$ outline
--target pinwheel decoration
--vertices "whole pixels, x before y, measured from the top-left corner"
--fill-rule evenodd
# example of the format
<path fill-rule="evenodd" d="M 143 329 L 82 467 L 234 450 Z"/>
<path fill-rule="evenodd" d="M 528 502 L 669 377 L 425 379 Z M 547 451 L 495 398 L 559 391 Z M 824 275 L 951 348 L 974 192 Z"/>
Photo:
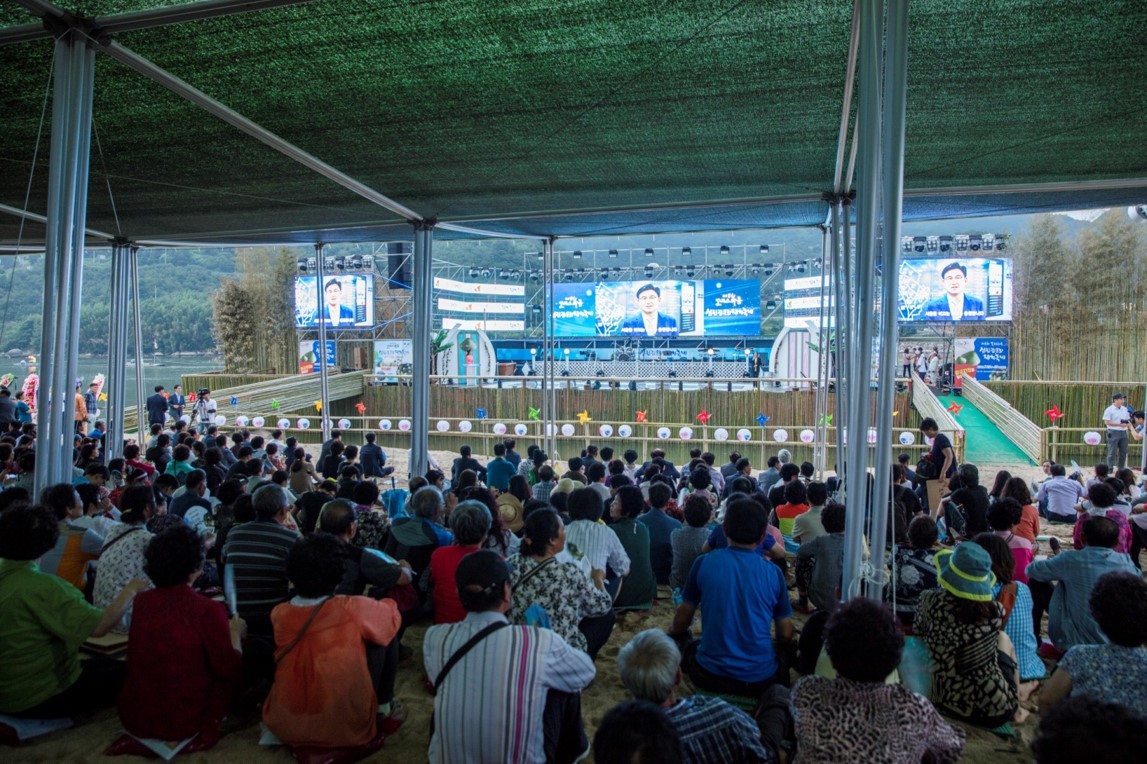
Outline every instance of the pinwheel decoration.
<path fill-rule="evenodd" d="M 700 412 L 695 418 L 700 421 L 702 425 L 706 425 L 711 417 L 711 414 L 703 408 Z"/>
<path fill-rule="evenodd" d="M 486 408 L 476 408 L 476 419 L 483 420 L 487 418 L 487 412 Z"/>
<path fill-rule="evenodd" d="M 321 400 L 317 400 L 313 402 L 313 404 L 317 412 L 321 412 L 323 407 L 322 402 Z"/>
<path fill-rule="evenodd" d="M 364 403 L 360 401 L 355 406 L 355 408 L 361 417 L 365 413 L 366 407 Z"/>
<path fill-rule="evenodd" d="M 540 414 L 540 410 L 533 407 L 529 407 L 528 415 L 528 419 L 536 421 L 539 420 Z"/>
<path fill-rule="evenodd" d="M 761 411 L 756 418 L 756 422 L 757 422 L 759 426 L 764 427 L 771 418 L 765 415 Z"/>
<path fill-rule="evenodd" d="M 1046 410 L 1045 413 L 1054 425 L 1057 419 L 1064 417 L 1065 413 L 1060 411 L 1057 404 L 1050 409 Z"/>
<path fill-rule="evenodd" d="M 954 401 L 947 407 L 947 411 L 954 415 L 952 416 L 957 416 L 963 407 L 962 405 L 957 403 Z"/>
<path fill-rule="evenodd" d="M 643 423 L 648 421 L 647 416 L 647 410 L 639 410 L 635 412 L 636 416 L 636 421 L 639 423 Z"/>
<path fill-rule="evenodd" d="M 818 423 L 818 427 L 822 425 L 827 427 L 832 426 L 833 414 L 831 413 L 827 413 L 823 415 Z"/>
<path fill-rule="evenodd" d="M 592 420 L 586 409 L 576 415 L 578 419 L 580 424 L 584 425 L 588 422 Z"/>
<path fill-rule="evenodd" d="M 230 405 L 234 407 L 238 405 L 238 397 L 233 395 L 230 399 Z"/>
<path fill-rule="evenodd" d="M 272 410 L 278 410 L 281 406 L 280 402 L 276 399 L 271 399 L 270 406 Z"/>

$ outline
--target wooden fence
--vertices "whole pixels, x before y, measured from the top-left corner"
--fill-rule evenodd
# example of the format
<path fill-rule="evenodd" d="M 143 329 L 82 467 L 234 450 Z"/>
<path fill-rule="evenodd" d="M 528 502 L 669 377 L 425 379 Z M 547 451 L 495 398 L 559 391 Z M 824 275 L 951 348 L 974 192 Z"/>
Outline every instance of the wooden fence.
<path fill-rule="evenodd" d="M 990 390 L 970 375 L 964 375 L 962 382 L 963 396 L 977 408 L 1010 440 L 1031 459 L 1037 463 L 1042 460 L 1045 446 L 1043 430 L 1001 397 Z"/>

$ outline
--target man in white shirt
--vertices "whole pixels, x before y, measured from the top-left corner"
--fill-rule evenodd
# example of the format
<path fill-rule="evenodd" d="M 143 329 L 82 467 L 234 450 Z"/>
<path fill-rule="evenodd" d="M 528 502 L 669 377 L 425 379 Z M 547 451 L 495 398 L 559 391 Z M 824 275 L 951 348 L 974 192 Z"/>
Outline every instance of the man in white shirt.
<path fill-rule="evenodd" d="M 1115 467 L 1117 458 L 1119 470 L 1126 467 L 1128 444 L 1128 431 L 1131 420 L 1131 412 L 1125 405 L 1125 396 L 1121 393 L 1116 393 L 1113 397 L 1113 403 L 1103 412 L 1103 419 L 1107 429 L 1107 443 L 1106 462 L 1109 467 Z"/>
<path fill-rule="evenodd" d="M 512 604 L 508 568 L 499 555 L 491 550 L 481 550 L 465 556 L 454 573 L 460 601 L 468 616 L 461 622 L 429 627 L 422 642 L 426 675 L 435 682 L 434 721 L 428 756 L 432 764 L 453 764 L 457 762 L 520 762 L 532 764 L 556 760 L 573 760 L 588 750 L 580 709 L 580 693 L 595 677 L 594 661 L 551 630 L 507 624 L 505 614 Z M 455 656 L 459 656 L 447 673 L 443 671 Z"/>
<path fill-rule="evenodd" d="M 1051 477 L 1040 485 L 1037 497 L 1041 513 L 1050 521 L 1075 524 L 1077 516 L 1075 506 L 1083 497 L 1083 489 L 1079 481 L 1067 479 L 1065 468 L 1060 464 L 1052 464 L 1050 467 Z"/>

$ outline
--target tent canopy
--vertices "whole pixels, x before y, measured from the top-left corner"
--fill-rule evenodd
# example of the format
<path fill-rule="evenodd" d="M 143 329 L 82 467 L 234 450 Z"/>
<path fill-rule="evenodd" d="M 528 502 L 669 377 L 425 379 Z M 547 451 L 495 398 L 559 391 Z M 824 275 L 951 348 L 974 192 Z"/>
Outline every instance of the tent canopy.
<path fill-rule="evenodd" d="M 809 226 L 824 223 L 836 168 L 853 11 L 851 1 L 647 0 L 325 0 L 246 3 L 258 10 L 156 20 L 154 11 L 244 4 L 169 0 L 61 0 L 62 7 L 93 20 L 121 45 L 286 141 L 427 219 L 510 235 L 567 236 Z M 1138 0 L 915 0 L 911 2 L 904 219 L 908 220 L 1027 212 L 1147 202 L 1147 90 L 1136 77 L 1147 70 L 1147 5 Z M 97 61 L 88 223 L 93 242 L 116 234 L 139 240 L 251 243 L 364 241 L 410 238 L 407 220 L 265 145 L 106 54 Z M 52 43 L 30 11 L 8 2 L 0 7 L 1 131 L 0 205 L 42 215 L 46 206 Z M 44 227 L 34 220 L 0 213 L 0 243 L 39 243 Z M 442 229 L 446 238 L 474 234 Z"/>

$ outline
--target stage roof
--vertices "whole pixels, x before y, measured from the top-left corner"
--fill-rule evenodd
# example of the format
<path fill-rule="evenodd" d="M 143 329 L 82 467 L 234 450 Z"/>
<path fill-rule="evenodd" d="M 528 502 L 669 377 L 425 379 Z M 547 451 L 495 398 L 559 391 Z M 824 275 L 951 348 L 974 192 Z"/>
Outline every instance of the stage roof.
<path fill-rule="evenodd" d="M 425 218 L 511 235 L 573 236 L 809 226 L 824 223 L 835 172 L 853 13 L 852 2 L 763 0 L 336 0 L 290 1 L 61 0 L 62 7 L 90 18 L 122 47 L 186 82 L 284 140 Z M 993 215 L 1147 202 L 1147 5 L 1140 0 L 915 0 L 911 3 L 904 216 L 906 220 Z M 144 240 L 231 243 L 370 241 L 410 237 L 404 218 L 331 181 L 176 95 L 109 55 L 98 55 L 88 219 L 94 242 L 106 234 Z M 46 205 L 52 42 L 29 11 L 10 1 L 0 6 L 0 164 L 0 205 L 42 214 Z M 0 212 L 0 243 L 39 243 L 43 225 Z M 440 229 L 435 236 L 453 238 L 475 234 Z"/>

